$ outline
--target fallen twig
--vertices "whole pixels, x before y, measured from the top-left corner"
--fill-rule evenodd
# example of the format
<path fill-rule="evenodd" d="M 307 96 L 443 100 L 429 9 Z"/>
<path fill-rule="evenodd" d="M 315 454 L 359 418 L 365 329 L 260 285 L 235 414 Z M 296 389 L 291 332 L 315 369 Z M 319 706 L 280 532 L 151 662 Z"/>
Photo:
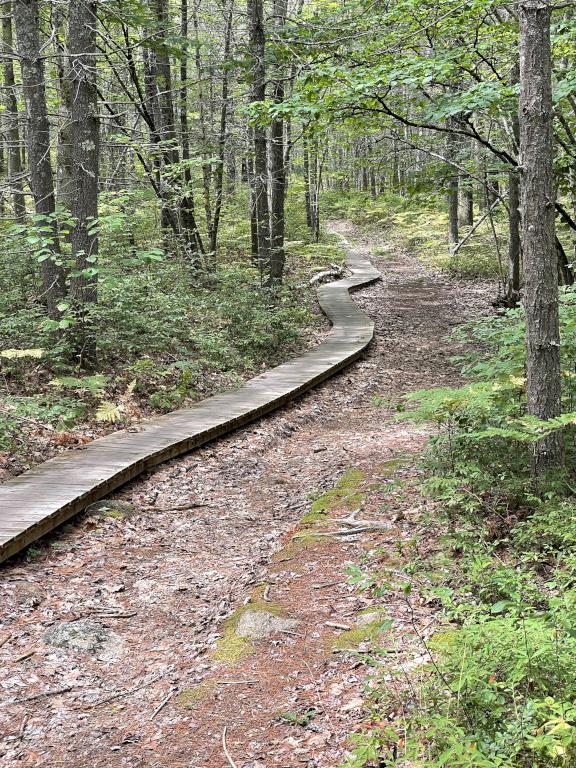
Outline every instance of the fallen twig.
<path fill-rule="evenodd" d="M 168 694 L 156 708 L 150 717 L 150 721 L 154 720 L 154 719 L 169 702 L 176 692 L 177 688 L 172 688 Z"/>
<path fill-rule="evenodd" d="M 212 506 L 210 504 L 193 502 L 188 504 L 165 508 L 157 507 L 153 506 L 141 507 L 138 511 L 145 512 L 167 512 L 184 511 L 199 508 Z"/>
<path fill-rule="evenodd" d="M 72 686 L 66 686 L 55 689 L 53 689 L 36 694 L 31 695 L 14 701 L 15 704 L 20 704 L 25 703 L 36 700 L 42 698 L 60 694 L 68 692 L 72 690 Z"/>
<path fill-rule="evenodd" d="M 24 654 L 19 657 L 15 658 L 12 663 L 18 663 L 27 659 L 34 655 L 37 651 L 37 649 L 33 649 Z"/>
<path fill-rule="evenodd" d="M 227 747 L 226 737 L 227 733 L 227 726 L 225 726 L 223 730 L 222 737 L 222 745 L 224 753 L 226 757 L 231 768 L 238 768 L 237 764 L 235 763 L 228 750 Z"/>
<path fill-rule="evenodd" d="M 326 621 L 325 624 L 326 626 L 346 631 L 348 631 L 352 628 L 350 626 L 345 624 L 334 622 Z"/>
<path fill-rule="evenodd" d="M 130 689 L 126 689 L 115 693 L 90 705 L 90 709 L 92 709 L 102 705 L 103 704 L 108 703 L 116 699 L 124 696 L 129 695 L 141 689 L 158 681 L 162 676 L 157 676 L 151 679 L 136 686 Z"/>
<path fill-rule="evenodd" d="M 343 582 L 339 581 L 335 581 L 331 582 L 328 582 L 320 584 L 316 584 L 312 585 L 313 590 L 314 589 L 322 589 L 327 588 L 333 586 L 339 585 Z"/>
<path fill-rule="evenodd" d="M 23 719 L 19 730 L 17 739 L 21 741 L 23 739 L 25 730 L 28 722 L 29 716 L 26 714 Z"/>
<path fill-rule="evenodd" d="M 253 685 L 258 683 L 258 680 L 218 680 L 215 682 L 219 685 Z"/>

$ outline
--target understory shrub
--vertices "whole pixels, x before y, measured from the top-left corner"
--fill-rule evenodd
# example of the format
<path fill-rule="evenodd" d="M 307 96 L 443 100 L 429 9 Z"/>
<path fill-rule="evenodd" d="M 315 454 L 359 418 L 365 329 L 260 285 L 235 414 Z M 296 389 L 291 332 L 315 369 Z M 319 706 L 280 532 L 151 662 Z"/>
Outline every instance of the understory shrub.
<path fill-rule="evenodd" d="M 574 390 L 576 354 L 576 312 L 574 291 L 566 289 L 561 300 L 561 322 L 564 414 L 551 425 L 526 416 L 522 310 L 516 310 L 466 326 L 456 333 L 469 349 L 460 359 L 463 375 L 472 380 L 459 387 L 422 391 L 406 395 L 403 417 L 437 425 L 424 462 L 421 492 L 435 500 L 434 517 L 421 521 L 436 532 L 436 543 L 424 557 L 414 557 L 401 574 L 386 568 L 356 567 L 351 581 L 380 598 L 392 591 L 403 595 L 409 607 L 412 600 L 423 600 L 437 607 L 439 628 L 430 638 L 420 637 L 422 660 L 408 673 L 400 666 L 397 685 L 390 685 L 391 660 L 384 650 L 374 649 L 375 674 L 369 688 L 374 724 L 356 736 L 347 768 L 366 766 L 426 766 L 430 768 L 547 768 L 576 765 L 576 505 L 574 476 Z M 550 429 L 564 428 L 567 451 L 567 468 L 535 482 L 530 476 L 530 445 Z"/>

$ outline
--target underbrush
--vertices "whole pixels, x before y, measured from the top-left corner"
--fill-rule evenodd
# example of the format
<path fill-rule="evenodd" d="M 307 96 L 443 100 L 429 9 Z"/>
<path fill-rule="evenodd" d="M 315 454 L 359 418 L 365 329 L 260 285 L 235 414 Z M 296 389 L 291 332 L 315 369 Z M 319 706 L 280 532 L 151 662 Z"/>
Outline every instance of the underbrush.
<path fill-rule="evenodd" d="M 38 281 L 38 263 L 29 231 L 5 227 L 1 248 L 11 255 L 1 261 L 12 266 L 0 278 L 0 451 L 34 460 L 34 446 L 44 453 L 47 447 L 74 442 L 75 430 L 97 431 L 123 426 L 152 413 L 169 411 L 240 383 L 262 369 L 280 363 L 308 344 L 322 328 L 321 314 L 315 311 L 315 291 L 308 286 L 311 274 L 345 258 L 335 239 L 324 236 L 318 244 L 311 242 L 303 213 L 303 191 L 295 185 L 287 204 L 287 270 L 284 285 L 273 289 L 262 288 L 259 272 L 251 264 L 248 204 L 242 197 L 229 201 L 223 221 L 217 269 L 214 273 L 196 273 L 183 255 L 163 248 L 156 200 L 143 190 L 102 196 L 100 226 L 101 252 L 98 266 L 99 304 L 86 318 L 97 338 L 98 369 L 88 375 L 77 370 L 69 360 L 68 339 L 74 332 L 74 319 L 65 312 L 58 330 L 45 317 Z"/>
<path fill-rule="evenodd" d="M 405 397 L 403 418 L 437 425 L 423 468 L 422 494 L 434 501 L 433 510 L 419 521 L 425 551 L 413 553 L 401 572 L 388 570 L 383 556 L 381 567 L 355 568 L 352 581 L 385 603 L 392 594 L 403 595 L 408 606 L 426 604 L 436 609 L 436 629 L 432 635 L 417 632 L 419 664 L 401 663 L 390 680 L 394 663 L 381 649 L 374 649 L 372 660 L 375 672 L 368 691 L 372 714 L 370 727 L 354 737 L 356 744 L 346 768 L 395 766 L 441 768 L 546 768 L 576 765 L 576 484 L 574 480 L 574 390 L 576 356 L 575 293 L 567 290 L 562 298 L 562 364 L 564 372 L 564 414 L 555 426 L 564 430 L 568 468 L 535 481 L 530 477 L 530 447 L 550 426 L 526 416 L 522 316 L 520 310 L 473 324 L 457 333 L 474 345 L 461 361 L 464 374 L 473 380 L 461 387 L 422 391 Z"/>
<path fill-rule="evenodd" d="M 414 194 L 406 198 L 394 193 L 381 194 L 375 200 L 365 193 L 343 193 L 327 192 L 323 198 L 323 202 L 329 216 L 349 219 L 369 231 L 376 231 L 389 242 L 414 254 L 426 267 L 444 271 L 456 276 L 490 278 L 502 282 L 505 275 L 507 246 L 506 215 L 495 211 L 493 220 L 498 244 L 496 248 L 494 232 L 488 218 L 476 231 L 471 238 L 454 256 L 451 252 L 448 241 L 448 215 L 444 199 L 438 194 Z M 469 233 L 471 227 L 461 226 L 461 239 Z M 481 216 L 477 211 L 476 218 Z"/>

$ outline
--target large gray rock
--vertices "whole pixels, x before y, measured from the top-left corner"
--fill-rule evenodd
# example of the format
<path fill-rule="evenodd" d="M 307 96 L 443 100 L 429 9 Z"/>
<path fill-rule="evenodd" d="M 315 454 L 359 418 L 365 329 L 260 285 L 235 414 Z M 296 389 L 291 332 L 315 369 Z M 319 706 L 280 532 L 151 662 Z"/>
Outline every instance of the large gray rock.
<path fill-rule="evenodd" d="M 238 621 L 236 627 L 236 634 L 242 637 L 258 640 L 267 638 L 279 631 L 293 630 L 298 624 L 297 620 L 278 616 L 265 610 L 254 610 L 250 609 L 243 612 Z"/>
<path fill-rule="evenodd" d="M 74 622 L 67 621 L 59 622 L 48 629 L 44 635 L 45 642 L 56 647 L 74 649 L 94 654 L 101 653 L 110 657 L 117 655 L 122 647 L 122 639 L 109 629 L 98 622 L 91 619 L 82 619 Z"/>

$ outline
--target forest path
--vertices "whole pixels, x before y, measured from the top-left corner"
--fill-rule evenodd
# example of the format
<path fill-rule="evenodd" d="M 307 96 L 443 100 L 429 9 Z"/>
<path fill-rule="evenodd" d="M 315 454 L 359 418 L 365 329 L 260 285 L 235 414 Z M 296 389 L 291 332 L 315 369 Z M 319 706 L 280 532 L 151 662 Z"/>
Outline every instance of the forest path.
<path fill-rule="evenodd" d="M 362 718 L 361 692 L 366 672 L 344 648 L 362 639 L 333 625 L 356 627 L 363 622 L 358 612 L 373 607 L 346 584 L 345 564 L 377 546 L 394 554 L 400 542 L 417 534 L 409 512 L 421 501 L 409 481 L 417 472 L 410 458 L 420 454 L 427 432 L 394 418 L 394 404 L 405 391 L 454 382 L 456 375 L 448 360 L 457 347 L 443 338 L 451 327 L 488 309 L 487 286 L 426 274 L 416 259 L 373 241 L 365 241 L 346 223 L 333 226 L 368 252 L 385 279 L 355 294 L 355 300 L 376 322 L 377 337 L 364 359 L 276 414 L 149 473 L 116 495 L 135 508 L 135 514 L 83 515 L 39 547 L 36 559 L 4 567 L 0 653 L 0 722 L 3 734 L 0 765 L 15 766 L 222 768 L 231 764 L 222 749 L 222 733 L 227 728 L 227 747 L 238 768 L 297 767 L 336 768 L 343 754 L 345 737 Z M 356 537 L 319 537 L 327 520 L 302 522 L 313 497 L 334 487 L 344 475 L 347 483 L 327 499 L 329 518 L 343 516 L 352 505 L 363 504 L 362 516 L 388 523 L 389 529 Z M 401 606 L 386 605 L 400 644 L 411 634 L 410 623 Z M 272 635 L 253 642 L 234 631 L 239 621 L 243 631 Z M 390 401 L 390 409 L 373 405 L 374 395 Z M 402 490 L 390 484 L 391 477 L 408 482 Z M 297 716 L 310 721 L 306 726 L 287 722 Z"/>

